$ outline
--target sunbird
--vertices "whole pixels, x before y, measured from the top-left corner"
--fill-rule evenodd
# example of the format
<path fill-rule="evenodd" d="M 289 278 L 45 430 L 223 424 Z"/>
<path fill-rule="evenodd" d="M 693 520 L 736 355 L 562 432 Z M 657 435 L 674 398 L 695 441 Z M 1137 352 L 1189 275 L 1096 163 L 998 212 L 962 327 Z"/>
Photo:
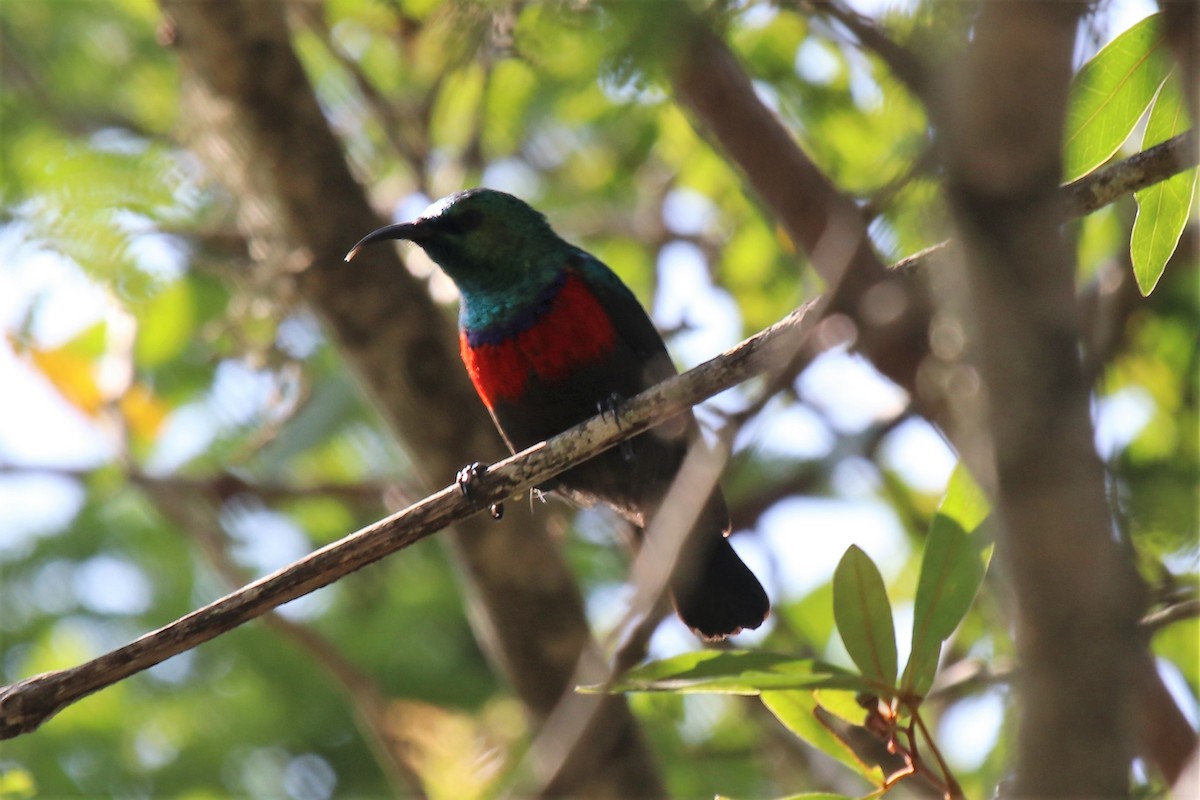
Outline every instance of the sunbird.
<path fill-rule="evenodd" d="M 408 240 L 418 245 L 452 279 L 460 293 L 459 336 L 461 358 L 477 392 L 513 453 L 549 438 L 600 413 L 620 414 L 620 402 L 677 373 L 663 340 L 631 290 L 599 259 L 558 237 L 540 212 L 508 193 L 477 187 L 438 200 L 413 221 L 385 226 L 365 236 L 345 256 L 349 262 L 363 246 L 383 240 Z M 677 614 L 688 627 L 705 640 L 717 640 L 761 625 L 770 608 L 765 590 L 727 541 L 730 525 L 726 502 L 718 489 L 708 498 L 672 572 L 669 585 Z M 546 487 L 582 505 L 607 504 L 641 531 L 650 521 L 679 470 L 690 442 L 700 434 L 691 412 L 664 423 L 565 472 Z"/>

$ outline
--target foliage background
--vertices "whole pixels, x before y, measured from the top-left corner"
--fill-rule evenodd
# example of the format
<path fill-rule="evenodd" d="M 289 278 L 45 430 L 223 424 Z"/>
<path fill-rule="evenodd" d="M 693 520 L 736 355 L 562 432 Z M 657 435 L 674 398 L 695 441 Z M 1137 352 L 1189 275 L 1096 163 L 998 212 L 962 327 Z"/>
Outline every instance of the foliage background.
<path fill-rule="evenodd" d="M 290 282 L 294 266 L 247 233 L 247 218 L 272 213 L 232 194 L 189 127 L 169 20 L 149 0 L 10 2 L 1 4 L 3 197 L 0 381 L 0 677 L 5 682 L 77 663 L 136 637 L 449 481 L 451 474 L 427 474 L 359 393 L 356 380 Z M 794 246 L 672 100 L 645 51 L 653 46 L 590 9 L 551 4 L 517 6 L 332 0 L 290 6 L 292 40 L 349 164 L 386 216 L 410 218 L 431 199 L 475 183 L 513 191 L 547 212 L 556 229 L 608 262 L 653 311 L 681 367 L 694 364 L 762 328 L 823 288 Z M 529 721 L 477 641 L 449 549 L 434 539 L 285 608 L 276 621 L 248 626 L 69 708 L 33 735 L 0 744 L 0 796 L 147 795 L 323 797 L 397 792 L 461 798 L 529 788 Z M 835 350 L 818 358 L 742 435 L 726 479 L 741 550 L 763 578 L 777 606 L 768 625 L 739 644 L 847 662 L 834 632 L 830 583 L 838 556 L 856 542 L 881 565 L 897 614 L 910 613 L 922 542 L 955 456 L 897 389 L 860 358 Z M 873 208 L 872 239 L 885 261 L 895 261 L 945 237 L 942 202 L 928 166 L 929 128 L 922 107 L 887 69 L 822 15 L 750 2 L 723 9 L 720 31 L 755 80 L 755 87 L 834 182 Z M 1193 231 L 1155 292 L 1108 321 L 1119 330 L 1095 389 L 1094 416 L 1122 532 L 1159 600 L 1187 595 L 1197 573 L 1197 281 Z M 674 796 L 774 796 L 804 789 L 862 790 L 848 772 L 797 744 L 760 707 L 733 697 L 642 695 L 630 699 Z M 989 794 L 1008 768 L 1013 712 L 1003 668 L 1012 654 L 1003 576 L 994 577 L 944 655 L 946 675 L 970 675 L 941 695 L 939 733 L 969 795 Z M 608 515 L 546 504 L 533 517 L 559 540 L 582 586 L 592 626 L 601 637 L 623 610 L 625 565 Z M 1131 199 L 1072 224 L 1081 285 L 1127 282 Z M 1162 673 L 1195 723 L 1198 625 L 1194 617 L 1162 628 L 1152 641 Z M 1140 10 L 1117 3 L 1092 16 L 1080 62 Z M 918 5 L 885 14 L 889 29 L 937 38 L 939 7 Z M 455 307 L 451 286 L 415 251 L 405 261 L 449 320 Z M 653 640 L 654 655 L 669 655 L 699 646 L 672 621 Z M 711 405 L 737 409 L 749 395 L 733 390 Z M 375 225 L 345 231 L 346 247 Z M 463 464 L 479 453 L 447 454 Z"/>

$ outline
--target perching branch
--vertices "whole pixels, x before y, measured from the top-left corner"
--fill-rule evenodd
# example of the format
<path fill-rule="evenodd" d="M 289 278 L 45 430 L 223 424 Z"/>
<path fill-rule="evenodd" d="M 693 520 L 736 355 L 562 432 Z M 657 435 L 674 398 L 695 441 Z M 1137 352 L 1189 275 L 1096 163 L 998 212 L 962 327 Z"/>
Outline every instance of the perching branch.
<path fill-rule="evenodd" d="M 78 666 L 29 678 L 0 690 L 0 738 L 9 738 L 33 731 L 51 716 L 79 699 L 185 651 L 427 537 L 498 502 L 546 482 L 554 476 L 736 384 L 757 375 L 797 351 L 814 320 L 806 306 L 726 352 L 635 397 L 622 410 L 619 421 L 597 417 L 491 466 L 473 486 L 469 500 L 453 484 L 401 511 L 352 534 L 124 646 Z"/>
<path fill-rule="evenodd" d="M 499 501 L 545 482 L 555 475 L 721 391 L 767 370 L 777 358 L 795 355 L 814 320 L 807 305 L 721 355 L 634 398 L 623 411 L 619 425 L 596 417 L 544 443 L 492 465 L 477 485 L 469 502 L 452 485 L 373 525 L 367 527 L 127 645 L 74 668 L 38 675 L 0 689 L 0 738 L 10 738 L 34 730 L 53 715 L 82 698 L 211 639 L 269 611 L 412 544 Z M 1103 170 L 1125 175 L 1129 162 L 1160 165 L 1148 174 L 1161 181 L 1190 164 L 1196 153 L 1183 135 Z M 1165 150 L 1173 154 L 1168 161 L 1148 154 Z M 1079 181 L 1060 191 L 1079 194 Z M 1126 193 L 1142 187 L 1125 182 Z M 1109 203 L 1120 196 L 1103 193 Z"/>
<path fill-rule="evenodd" d="M 284 3 L 231 0 L 216 4 L 160 0 L 165 16 L 176 26 L 182 93 L 181 133 L 215 179 L 235 198 L 238 229 L 250 241 L 255 270 L 278 282 L 281 295 L 303 301 L 316 315 L 365 396 L 410 455 L 415 480 L 428 488 L 441 485 L 469 458 L 492 462 L 506 455 L 501 440 L 463 370 L 450 368 L 458 359 L 456 340 L 446 313 L 433 302 L 424 283 L 404 268 L 394 248 L 378 248 L 347 266 L 341 258 L 360 233 L 383 224 L 348 165 L 345 146 L 337 137 L 294 48 Z M 465 610 L 481 648 L 508 682 L 536 730 L 568 687 L 580 652 L 590 647 L 590 632 L 579 587 L 546 526 L 533 524 L 524 509 L 516 508 L 497 524 L 481 516 L 463 520 L 439 538 L 447 545 L 463 579 Z M 611 748 L 596 747 L 564 793 L 597 796 L 665 796 L 661 775 L 623 697 L 585 700 L 603 703 L 614 735 Z"/>

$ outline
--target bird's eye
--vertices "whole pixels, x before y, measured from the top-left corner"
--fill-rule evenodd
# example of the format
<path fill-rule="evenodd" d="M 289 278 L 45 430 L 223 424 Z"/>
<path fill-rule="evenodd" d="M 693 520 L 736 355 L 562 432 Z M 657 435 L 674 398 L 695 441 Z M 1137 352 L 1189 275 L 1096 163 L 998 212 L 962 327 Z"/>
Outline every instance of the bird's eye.
<path fill-rule="evenodd" d="M 483 220 L 483 216 L 482 212 L 476 209 L 467 209 L 454 217 L 454 226 L 457 233 L 467 233 L 479 227 Z"/>
<path fill-rule="evenodd" d="M 483 221 L 483 212 L 477 209 L 458 209 L 445 212 L 424 219 L 428 231 L 448 236 L 458 236 L 469 233 L 480 227 Z"/>
<path fill-rule="evenodd" d="M 454 235 L 466 234 L 479 227 L 483 219 L 483 213 L 476 209 L 468 209 L 451 214 L 444 214 L 437 218 L 437 227 L 444 233 Z"/>

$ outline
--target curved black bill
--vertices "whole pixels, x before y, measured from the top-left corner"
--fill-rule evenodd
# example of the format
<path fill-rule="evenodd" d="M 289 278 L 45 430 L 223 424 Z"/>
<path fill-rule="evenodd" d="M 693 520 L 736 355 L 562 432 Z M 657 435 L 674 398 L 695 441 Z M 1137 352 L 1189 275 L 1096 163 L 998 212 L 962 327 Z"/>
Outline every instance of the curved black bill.
<path fill-rule="evenodd" d="M 348 252 L 343 260 L 349 262 L 356 256 L 360 249 L 369 244 L 383 240 L 407 240 L 418 241 L 424 229 L 419 222 L 408 222 L 389 225 L 376 230 L 368 234 L 358 241 Z"/>

